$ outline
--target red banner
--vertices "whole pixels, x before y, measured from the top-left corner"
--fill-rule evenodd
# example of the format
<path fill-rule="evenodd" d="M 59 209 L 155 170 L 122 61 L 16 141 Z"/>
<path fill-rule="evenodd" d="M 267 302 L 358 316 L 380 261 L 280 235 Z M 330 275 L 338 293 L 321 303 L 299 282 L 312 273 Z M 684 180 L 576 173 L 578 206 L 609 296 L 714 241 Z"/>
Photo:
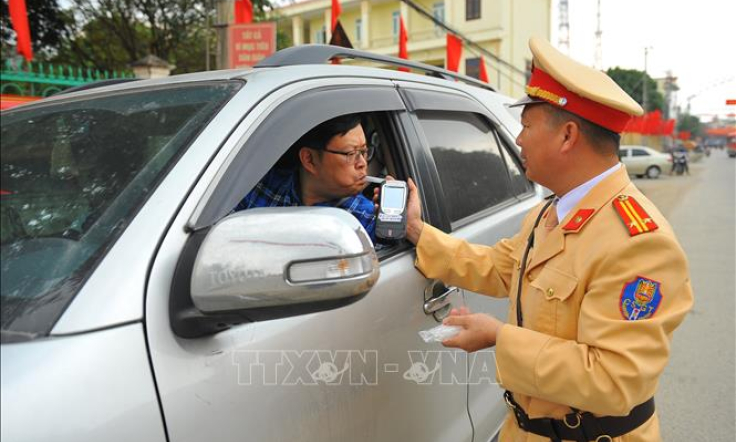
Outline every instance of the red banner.
<path fill-rule="evenodd" d="M 229 68 L 240 68 L 253 66 L 263 59 L 273 54 L 276 49 L 276 23 L 272 22 L 262 22 L 254 24 L 231 25 L 229 28 Z"/>
<path fill-rule="evenodd" d="M 9 0 L 8 7 L 12 26 L 16 33 L 16 38 L 17 52 L 23 56 L 29 63 L 33 58 L 33 52 L 31 42 L 31 37 L 25 0 Z"/>
<path fill-rule="evenodd" d="M 408 54 L 407 45 L 408 37 L 406 28 L 402 16 L 399 16 L 400 20 L 399 47 L 399 58 L 406 59 L 408 60 Z M 409 69 L 403 67 L 398 69 L 401 71 L 409 72 Z"/>
<path fill-rule="evenodd" d="M 681 140 L 686 140 L 690 139 L 691 135 L 692 134 L 688 131 L 680 131 L 678 135 L 678 138 Z"/>
<path fill-rule="evenodd" d="M 462 44 L 462 40 L 451 33 L 447 33 L 447 38 L 446 42 L 447 50 L 446 58 L 447 68 L 449 71 L 458 72 L 460 62 L 462 54 L 463 45 Z"/>

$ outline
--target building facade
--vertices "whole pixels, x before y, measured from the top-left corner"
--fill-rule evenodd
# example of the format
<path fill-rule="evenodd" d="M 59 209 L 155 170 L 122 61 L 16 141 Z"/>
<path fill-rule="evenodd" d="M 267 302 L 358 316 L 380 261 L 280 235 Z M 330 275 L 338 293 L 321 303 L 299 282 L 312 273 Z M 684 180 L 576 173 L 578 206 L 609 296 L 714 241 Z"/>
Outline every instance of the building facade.
<path fill-rule="evenodd" d="M 532 57 L 527 44 L 530 35 L 550 39 L 551 15 L 551 0 L 413 0 L 414 3 L 504 62 L 502 63 L 484 55 L 491 86 L 512 98 L 523 95 Z M 409 59 L 441 67 L 446 65 L 446 31 L 404 2 L 395 0 L 341 0 L 340 21 L 354 48 L 379 54 L 396 56 L 398 52 L 399 20 L 401 16 L 407 29 Z M 288 35 L 294 45 L 329 42 L 331 37 L 331 0 L 308 0 L 277 9 L 275 13 L 279 31 Z M 459 68 L 460 72 L 478 78 L 481 51 L 465 44 Z"/>

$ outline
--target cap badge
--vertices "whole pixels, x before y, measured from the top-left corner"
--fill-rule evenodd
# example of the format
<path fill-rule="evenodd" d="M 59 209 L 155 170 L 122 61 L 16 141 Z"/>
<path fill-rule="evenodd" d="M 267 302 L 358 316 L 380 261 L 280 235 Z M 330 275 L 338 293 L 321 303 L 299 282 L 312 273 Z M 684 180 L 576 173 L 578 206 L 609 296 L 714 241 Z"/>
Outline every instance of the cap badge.
<path fill-rule="evenodd" d="M 558 101 L 558 104 L 562 107 L 564 107 L 567 103 L 567 99 L 565 97 L 561 97 Z"/>

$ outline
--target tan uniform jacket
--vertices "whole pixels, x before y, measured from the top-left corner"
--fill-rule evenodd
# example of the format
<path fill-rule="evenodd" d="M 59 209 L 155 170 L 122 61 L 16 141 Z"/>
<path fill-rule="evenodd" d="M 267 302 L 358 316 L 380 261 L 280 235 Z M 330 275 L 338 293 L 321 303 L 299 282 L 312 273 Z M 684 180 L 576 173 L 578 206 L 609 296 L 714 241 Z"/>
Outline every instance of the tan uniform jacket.
<path fill-rule="evenodd" d="M 692 306 L 693 300 L 686 258 L 670 226 L 652 203 L 630 182 L 625 167 L 621 168 L 594 187 L 554 230 L 532 249 L 522 284 L 523 328 L 516 326 L 516 297 L 520 266 L 527 239 L 542 205 L 532 210 L 526 217 L 518 234 L 491 247 L 472 245 L 425 225 L 418 244 L 416 267 L 428 278 L 439 279 L 448 284 L 496 297 L 510 297 L 508 322 L 500 329 L 496 344 L 497 379 L 501 387 L 513 392 L 517 401 L 530 416 L 562 418 L 572 407 L 600 415 L 623 415 L 655 394 L 659 378 L 668 361 L 672 333 Z M 620 195 L 632 196 L 658 226 L 657 230 L 632 236 L 612 203 Z M 660 440 L 658 420 L 656 415 L 636 430 L 615 440 L 648 442 Z M 632 314 L 634 306 L 629 298 L 640 281 L 658 283 L 653 300 Z M 510 412 L 501 434 L 501 441 L 543 441 L 547 439 L 520 430 Z M 593 209 L 592 214 L 580 228 L 568 230 L 562 228 L 578 215 L 580 209 Z M 638 312 L 644 319 L 631 320 Z"/>

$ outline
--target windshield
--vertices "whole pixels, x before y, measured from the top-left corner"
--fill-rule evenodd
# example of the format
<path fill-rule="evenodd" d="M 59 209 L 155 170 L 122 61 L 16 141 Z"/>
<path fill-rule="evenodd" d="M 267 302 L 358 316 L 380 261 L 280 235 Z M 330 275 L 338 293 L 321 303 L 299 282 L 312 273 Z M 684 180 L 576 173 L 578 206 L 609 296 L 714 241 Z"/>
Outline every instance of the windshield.
<path fill-rule="evenodd" d="M 134 216 L 173 162 L 221 107 L 242 86 L 241 82 L 218 82 L 121 93 L 48 104 L 25 110 L 20 109 L 3 115 L 1 124 L 2 156 L 0 198 L 1 227 L 0 231 L 1 265 L 0 293 L 2 338 L 4 342 L 29 339 L 47 334 L 95 266 Z"/>

